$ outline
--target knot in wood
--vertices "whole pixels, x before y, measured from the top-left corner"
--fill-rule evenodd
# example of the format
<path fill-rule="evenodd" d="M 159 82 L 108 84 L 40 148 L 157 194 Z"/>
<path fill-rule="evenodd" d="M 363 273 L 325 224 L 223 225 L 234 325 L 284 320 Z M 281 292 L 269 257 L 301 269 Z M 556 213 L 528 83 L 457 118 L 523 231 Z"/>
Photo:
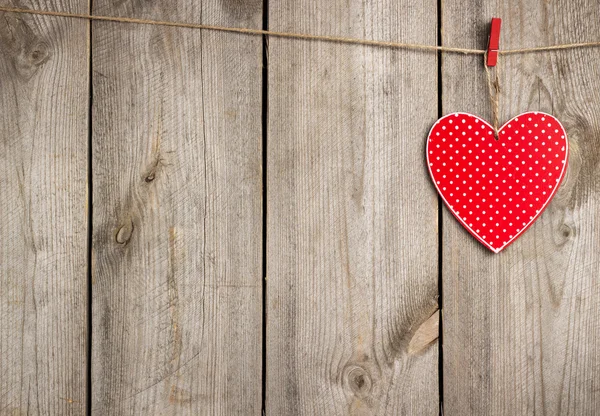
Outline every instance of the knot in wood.
<path fill-rule="evenodd" d="M 346 382 L 352 392 L 358 397 L 363 398 L 369 395 L 371 391 L 372 385 L 372 379 L 368 371 L 362 367 L 356 366 L 350 366 L 345 373 Z"/>
<path fill-rule="evenodd" d="M 49 50 L 48 46 L 44 43 L 38 43 L 32 47 L 28 54 L 28 58 L 30 65 L 34 66 L 38 66 L 46 62 L 49 58 Z"/>
<path fill-rule="evenodd" d="M 573 229 L 567 224 L 562 224 L 560 227 L 560 232 L 565 239 L 568 239 L 573 233 Z"/>
<path fill-rule="evenodd" d="M 134 228 L 133 222 L 132 221 L 128 221 L 128 222 L 120 227 L 117 232 L 115 238 L 117 243 L 124 245 L 126 245 L 130 240 L 131 239 Z"/>
<path fill-rule="evenodd" d="M 32 45 L 26 45 L 22 47 L 20 52 L 15 56 L 14 61 L 15 68 L 22 79 L 27 80 L 33 77 L 33 75 L 37 72 L 39 68 L 49 60 L 50 56 L 48 45 L 40 41 L 41 42 L 36 42 Z"/>
<path fill-rule="evenodd" d="M 150 182 L 154 181 L 155 177 L 155 173 L 156 172 L 152 171 L 144 179 L 146 183 L 150 183 Z"/>

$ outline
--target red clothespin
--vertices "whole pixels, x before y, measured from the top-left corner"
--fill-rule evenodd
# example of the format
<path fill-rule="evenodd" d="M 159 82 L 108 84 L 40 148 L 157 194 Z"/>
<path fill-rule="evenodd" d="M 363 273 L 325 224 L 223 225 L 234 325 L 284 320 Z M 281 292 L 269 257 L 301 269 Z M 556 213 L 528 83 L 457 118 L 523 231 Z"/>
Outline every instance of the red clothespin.
<path fill-rule="evenodd" d="M 487 58 L 486 66 L 491 67 L 496 66 L 497 62 L 499 46 L 501 23 L 501 18 L 492 18 L 491 25 L 490 33 L 488 41 Z"/>

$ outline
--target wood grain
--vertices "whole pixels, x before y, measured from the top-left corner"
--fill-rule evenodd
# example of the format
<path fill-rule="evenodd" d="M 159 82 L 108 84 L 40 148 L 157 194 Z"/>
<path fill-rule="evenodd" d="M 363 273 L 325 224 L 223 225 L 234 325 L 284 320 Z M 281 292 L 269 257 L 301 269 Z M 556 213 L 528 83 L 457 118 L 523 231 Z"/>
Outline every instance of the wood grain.
<path fill-rule="evenodd" d="M 427 177 L 423 161 L 426 132 L 437 117 L 436 54 L 283 39 L 269 39 L 268 201 L 267 272 L 267 415 L 371 415 L 438 415 L 438 353 L 437 342 L 414 356 L 408 353 L 408 345 L 415 331 L 437 309 L 437 199 Z M 436 44 L 436 2 L 382 1 L 375 4 L 364 1 L 304 1 L 271 3 L 268 11 L 271 30 Z"/>
<path fill-rule="evenodd" d="M 94 181 L 92 410 L 96 415 L 258 415 L 261 409 L 262 329 L 261 84 L 262 38 L 173 28 L 93 22 L 93 177 Z M 175 2 L 107 1 L 94 1 L 96 13 L 200 23 L 260 27 L 262 20 L 262 2 L 180 0 Z"/>
<path fill-rule="evenodd" d="M 87 249 L 87 172 L 88 52 L 89 27 L 86 21 L 0 13 L 0 415 L 80 415 L 85 413 L 86 387 L 87 281 L 86 257 Z M 19 2 L 19 6 L 83 13 L 88 12 L 87 1 Z"/>
<path fill-rule="evenodd" d="M 596 218 L 600 208 L 600 189 L 597 178 L 600 154 L 600 102 L 598 93 L 600 49 L 589 49 L 501 57 L 501 122 L 525 111 L 545 111 L 558 117 L 567 129 L 571 151 L 567 177 L 552 203 L 532 228 L 499 255 L 494 255 L 469 236 L 445 209 L 443 220 L 443 270 L 444 410 L 447 415 L 534 415 L 595 415 L 600 407 L 600 280 L 600 229 Z M 515 48 L 597 40 L 600 5 L 594 1 L 578 0 L 499 2 L 501 1 L 463 1 L 443 3 L 443 44 L 461 47 L 485 47 L 490 16 L 503 17 L 501 48 Z M 443 65 L 443 112 L 464 111 L 490 117 L 482 58 L 446 56 Z"/>

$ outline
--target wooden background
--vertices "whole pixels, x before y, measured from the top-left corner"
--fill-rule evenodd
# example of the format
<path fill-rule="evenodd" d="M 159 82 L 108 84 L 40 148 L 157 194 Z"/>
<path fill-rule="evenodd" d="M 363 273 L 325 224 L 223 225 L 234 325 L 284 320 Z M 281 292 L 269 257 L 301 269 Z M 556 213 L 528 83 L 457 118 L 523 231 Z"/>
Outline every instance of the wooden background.
<path fill-rule="evenodd" d="M 518 55 L 501 58 L 501 121 L 527 110 L 553 113 L 567 127 L 571 151 L 568 175 L 549 208 L 526 234 L 497 256 L 469 236 L 441 204 L 428 177 L 424 161 L 425 134 L 440 115 L 458 110 L 491 117 L 481 57 L 463 56 L 142 25 L 101 22 L 0 12 L 0 415 L 439 415 L 597 415 L 600 405 L 600 48 Z M 0 4 L 27 8 L 143 18 L 483 49 L 491 16 L 503 18 L 501 49 L 600 40 L 600 4 L 594 0 L 417 0 L 275 1 L 251 0 L 2 0 Z"/>

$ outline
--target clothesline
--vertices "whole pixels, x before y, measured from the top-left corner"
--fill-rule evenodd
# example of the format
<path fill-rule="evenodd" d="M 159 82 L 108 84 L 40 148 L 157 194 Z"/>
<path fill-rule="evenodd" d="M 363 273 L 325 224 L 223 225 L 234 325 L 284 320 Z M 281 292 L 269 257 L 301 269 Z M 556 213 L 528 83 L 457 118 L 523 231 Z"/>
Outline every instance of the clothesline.
<path fill-rule="evenodd" d="M 83 19 L 94 21 L 102 21 L 186 28 L 264 36 L 341 43 L 413 50 L 464 54 L 469 55 L 484 55 L 486 50 L 473 49 L 399 42 L 362 39 L 358 38 L 322 35 L 318 35 L 275 31 L 259 29 L 230 27 L 180 22 L 144 19 L 126 17 L 108 16 L 27 9 L 0 6 L 0 11 L 16 13 L 48 16 Z M 600 41 L 596 42 L 584 42 L 525 48 L 501 50 L 497 53 L 503 55 L 518 54 L 560 50 L 600 46 Z"/>

